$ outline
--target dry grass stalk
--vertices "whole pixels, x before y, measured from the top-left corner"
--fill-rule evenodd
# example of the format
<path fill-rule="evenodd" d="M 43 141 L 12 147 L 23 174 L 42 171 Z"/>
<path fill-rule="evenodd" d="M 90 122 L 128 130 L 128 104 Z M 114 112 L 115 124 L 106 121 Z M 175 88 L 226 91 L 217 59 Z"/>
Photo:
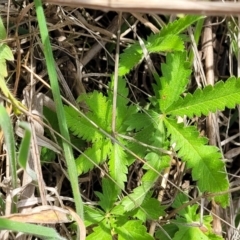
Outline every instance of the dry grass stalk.
<path fill-rule="evenodd" d="M 132 12 L 171 13 L 203 14 L 206 15 L 238 15 L 240 12 L 240 2 L 228 2 L 216 1 L 212 2 L 208 1 L 184 0 L 148 0 L 150 1 L 133 0 L 129 1 L 125 0 L 47 0 L 47 2 L 54 4 L 75 7 L 82 7 L 109 11 L 107 10 L 115 11 Z"/>

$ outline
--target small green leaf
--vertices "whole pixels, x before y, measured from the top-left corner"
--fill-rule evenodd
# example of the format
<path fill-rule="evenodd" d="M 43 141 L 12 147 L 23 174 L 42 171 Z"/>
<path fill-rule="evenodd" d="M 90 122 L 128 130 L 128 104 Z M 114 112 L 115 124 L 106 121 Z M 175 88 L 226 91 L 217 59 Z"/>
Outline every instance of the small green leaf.
<path fill-rule="evenodd" d="M 132 240 L 153 240 L 153 237 L 148 234 L 145 226 L 142 225 L 141 221 L 137 220 L 131 220 L 129 221 L 128 221 L 122 226 L 116 228 L 115 230 L 118 234 L 118 240 L 127 240 L 125 239 Z"/>
<path fill-rule="evenodd" d="M 199 208 L 197 204 L 193 204 L 195 205 L 190 205 L 179 211 L 178 210 L 178 215 L 182 216 L 187 222 L 192 223 L 190 222 L 195 222 L 199 221 L 199 214 L 197 214 L 197 212 L 198 208 Z M 189 201 L 188 197 L 183 193 L 179 193 L 174 200 L 172 207 L 176 208 L 180 207 L 185 203 Z"/>
<path fill-rule="evenodd" d="M 94 163 L 97 165 L 106 161 L 109 154 L 111 154 L 112 149 L 112 145 L 111 140 L 107 139 L 103 139 L 93 143 L 91 147 L 87 148 L 84 152 L 84 154 L 81 154 L 76 160 L 76 164 L 78 175 L 85 173 L 94 168 Z"/>
<path fill-rule="evenodd" d="M 121 204 L 124 206 L 125 211 L 129 211 L 138 207 L 142 204 L 146 196 L 146 195 L 150 190 L 158 178 L 159 176 L 158 172 L 159 172 L 167 166 L 169 166 L 170 158 L 170 157 L 166 155 L 162 156 L 159 155 L 154 153 L 155 154 L 149 154 L 145 159 L 149 161 L 149 164 L 155 171 L 150 168 L 146 164 L 146 169 L 149 169 L 144 175 L 142 179 L 142 185 L 134 189 L 132 193 L 125 197 L 123 199 Z"/>
<path fill-rule="evenodd" d="M 170 223 L 170 224 L 163 225 L 160 229 L 156 231 L 155 236 L 157 240 L 168 240 L 173 239 L 173 238 L 175 234 L 178 230 L 178 227 L 174 224 Z"/>
<path fill-rule="evenodd" d="M 177 35 L 170 34 L 165 37 L 160 37 L 156 34 L 157 35 L 152 35 L 147 39 L 147 43 L 146 47 L 150 54 L 151 53 L 161 52 L 176 51 L 183 51 L 184 49 L 184 44 L 181 38 Z"/>
<path fill-rule="evenodd" d="M 0 57 L 0 77 L 3 78 L 8 76 L 7 66 L 6 61 L 5 59 L 1 59 Z"/>
<path fill-rule="evenodd" d="M 105 217 L 105 212 L 104 212 L 101 210 L 97 208 L 94 208 L 91 206 L 84 205 L 84 213 L 85 219 L 84 224 L 85 222 L 86 227 L 91 225 L 96 224 L 102 221 Z"/>
<path fill-rule="evenodd" d="M 14 57 L 10 48 L 7 44 L 3 43 L 1 43 L 0 46 L 0 59 L 3 60 L 1 59 L 12 61 L 14 60 Z"/>
<path fill-rule="evenodd" d="M 103 136 L 100 132 L 96 130 L 97 129 L 77 112 L 79 111 L 77 111 L 71 107 L 66 106 L 64 107 L 67 123 L 69 128 L 75 136 L 81 137 L 85 140 L 90 141 L 95 141 L 99 140 L 103 138 Z"/>
<path fill-rule="evenodd" d="M 100 198 L 99 204 L 101 207 L 105 212 L 109 212 L 112 208 L 117 198 L 117 195 L 120 193 L 119 188 L 116 188 L 115 183 L 111 180 L 107 178 L 103 178 L 102 181 L 102 189 L 103 193 L 97 192 L 94 193 Z"/>
<path fill-rule="evenodd" d="M 138 64 L 143 58 L 142 48 L 138 42 L 136 42 L 124 50 L 124 54 L 123 52 L 120 56 L 119 68 L 118 71 L 119 76 L 123 76 L 126 74 Z"/>
<path fill-rule="evenodd" d="M 95 240 L 99 239 L 100 240 L 100 239 L 107 240 L 112 240 L 112 236 L 111 231 L 109 224 L 106 219 L 104 220 L 98 224 L 98 226 L 93 228 L 93 233 L 91 233 L 91 234 L 87 236 L 86 240 Z"/>
<path fill-rule="evenodd" d="M 143 202 L 141 206 L 142 207 L 137 210 L 144 213 L 142 214 L 145 215 L 145 219 L 146 218 L 144 222 L 147 220 L 158 220 L 160 217 L 165 215 L 164 209 L 165 209 L 156 198 L 148 198 L 147 195 Z"/>
<path fill-rule="evenodd" d="M 115 180 L 118 185 L 114 187 L 121 188 L 123 191 L 124 187 L 124 184 L 127 180 L 127 175 L 126 175 L 128 171 L 127 167 L 129 164 L 127 158 L 127 156 L 124 151 L 119 145 L 115 143 L 113 145 L 109 161 L 108 161 L 110 176 Z"/>
<path fill-rule="evenodd" d="M 179 231 L 177 231 L 172 240 L 184 240 L 188 239 L 201 240 L 210 240 L 200 229 L 199 227 L 195 227 L 191 226 L 192 227 L 187 227 L 183 225 L 179 226 Z"/>

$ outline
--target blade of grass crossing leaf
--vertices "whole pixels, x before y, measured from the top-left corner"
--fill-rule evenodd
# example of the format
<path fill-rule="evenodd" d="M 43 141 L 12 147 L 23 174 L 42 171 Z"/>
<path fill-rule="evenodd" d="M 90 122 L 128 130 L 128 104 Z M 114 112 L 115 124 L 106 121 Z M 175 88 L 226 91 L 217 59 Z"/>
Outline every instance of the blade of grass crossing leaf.
<path fill-rule="evenodd" d="M 7 150 L 8 157 L 10 166 L 12 181 L 12 188 L 15 189 L 17 188 L 17 183 L 16 164 L 16 159 L 15 142 L 13 132 L 12 123 L 11 125 L 11 120 L 5 108 L 1 105 L 0 108 L 0 125 L 2 130 L 4 134 L 5 142 Z M 13 201 L 13 207 L 12 211 L 15 212 L 16 212 L 16 206 L 14 203 L 16 203 L 16 197 L 14 197 Z"/>
<path fill-rule="evenodd" d="M 41 239 L 50 240 L 65 240 L 65 238 L 61 237 L 54 229 L 37 225 L 25 223 L 14 221 L 7 219 L 1 219 L 0 217 L 0 230 L 10 230 L 16 232 L 22 232 L 36 236 L 40 237 Z"/>
<path fill-rule="evenodd" d="M 63 106 L 60 95 L 60 93 L 54 61 L 51 45 L 50 43 L 46 21 L 41 0 L 34 0 L 36 8 L 37 17 L 39 25 L 40 33 L 43 44 L 44 49 L 44 53 L 46 60 L 47 68 L 49 76 L 54 100 L 56 105 L 56 109 L 59 125 L 60 131 L 63 137 L 68 141 L 70 141 L 69 133 L 67 128 L 66 119 Z M 83 220 L 83 205 L 80 193 L 79 191 L 77 171 L 73 155 L 72 150 L 67 142 L 63 141 L 63 146 L 65 158 L 67 163 L 68 171 L 74 198 L 76 206 L 76 210 L 79 215 Z"/>

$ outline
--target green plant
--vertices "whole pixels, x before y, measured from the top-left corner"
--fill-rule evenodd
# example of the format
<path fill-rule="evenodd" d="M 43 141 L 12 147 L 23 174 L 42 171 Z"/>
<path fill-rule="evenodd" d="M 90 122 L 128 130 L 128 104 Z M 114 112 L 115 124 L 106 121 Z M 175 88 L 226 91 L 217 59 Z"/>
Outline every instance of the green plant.
<path fill-rule="evenodd" d="M 114 235 L 118 235 L 118 239 L 142 239 L 135 235 L 131 236 L 125 235 L 131 224 L 142 232 L 143 239 L 153 239 L 142 225 L 148 220 L 157 220 L 164 215 L 164 207 L 159 205 L 158 201 L 152 197 L 151 190 L 164 169 L 170 166 L 171 155 L 167 154 L 168 150 L 173 149 L 177 157 L 186 162 L 187 168 L 192 169 L 192 179 L 196 181 L 200 194 L 211 193 L 215 201 L 223 207 L 229 205 L 229 196 L 225 193 L 229 187 L 225 166 L 220 152 L 217 147 L 208 145 L 208 141 L 205 137 L 201 137 L 196 127 L 178 122 L 179 117 L 189 117 L 207 115 L 218 110 L 222 110 L 226 107 L 233 108 L 240 102 L 240 80 L 233 77 L 229 78 L 226 82 L 220 81 L 214 86 L 207 86 L 202 89 L 197 89 L 193 94 L 186 93 L 191 73 L 191 65 L 188 61 L 188 54 L 184 47 L 184 43 L 188 38 L 181 32 L 202 17 L 186 16 L 168 25 L 161 30 L 159 34 L 151 35 L 144 43 L 144 47 L 138 42 L 130 46 L 120 55 L 119 80 L 117 106 L 116 131 L 112 133 L 112 118 L 113 80 L 109 84 L 107 96 L 95 91 L 88 94 L 81 95 L 78 100 L 85 103 L 88 108 L 86 115 L 71 107 L 66 106 L 65 109 L 68 125 L 73 134 L 87 141 L 90 145 L 76 160 L 78 174 L 84 173 L 105 162 L 108 162 L 109 176 L 114 183 L 107 179 L 103 179 L 102 183 L 103 193 L 95 193 L 100 200 L 99 205 L 101 209 L 85 207 L 87 225 L 93 226 L 97 225 L 87 239 L 99 238 L 110 239 Z M 154 72 L 154 77 L 156 82 L 153 86 L 154 96 L 149 99 L 150 107 L 144 110 L 128 101 L 128 90 L 123 76 L 146 57 L 145 49 L 149 52 L 160 52 L 166 55 L 166 62 L 161 65 L 161 76 Z M 174 240 L 183 239 L 183 230 L 178 229 L 179 224 L 187 224 L 186 232 L 190 231 L 194 239 L 222 239 L 213 233 L 210 225 L 211 219 L 209 215 L 204 215 L 204 223 L 208 227 L 198 236 L 200 230 L 192 224 L 199 220 L 199 214 L 196 213 L 197 205 L 193 205 L 180 212 L 174 223 L 175 228 L 166 224 L 166 231 L 172 234 Z M 124 190 L 124 184 L 127 179 L 127 168 L 136 158 L 146 160 L 143 166 L 144 174 L 141 179 L 141 185 L 135 188 L 132 193 L 120 197 Z M 180 203 L 189 200 L 183 195 L 178 195 L 172 207 L 178 207 Z M 183 222 L 183 211 L 191 217 L 184 216 Z M 161 236 L 160 229 L 156 235 Z M 119 195 L 120 200 L 116 201 Z"/>
<path fill-rule="evenodd" d="M 16 157 L 16 149 L 15 147 L 16 143 L 14 139 L 13 129 L 10 118 L 5 108 L 0 105 L 0 116 L 1 114 L 0 122 L 0 126 L 4 134 L 4 137 L 10 164 L 12 182 L 12 186 L 13 190 L 17 189 L 17 159 L 20 166 L 36 181 L 36 173 L 28 167 L 28 156 L 30 149 L 30 143 L 31 133 L 29 125 L 25 122 L 20 122 L 19 126 L 25 129 L 25 133 L 20 145 L 18 154 Z M 13 221 L 6 218 L 10 218 L 15 215 L 1 216 L 0 219 L 0 230 L 8 230 L 16 232 L 21 232 L 37 236 L 41 238 L 48 239 L 63 239 L 55 230 L 50 228 L 27 223 L 18 221 Z M 11 212 L 16 214 L 17 210 L 16 204 L 18 200 L 17 195 L 13 196 L 12 203 L 12 207 Z M 1 206 L 1 211 L 5 212 L 5 199 L 0 198 Z M 25 217 L 23 215 L 22 221 L 26 221 Z"/>
<path fill-rule="evenodd" d="M 2 40 L 5 40 L 7 36 L 6 30 L 2 20 L 0 16 L 0 88 L 2 92 L 9 101 L 11 101 L 13 108 L 13 109 L 17 115 L 21 113 L 18 108 L 19 106 L 23 108 L 25 107 L 16 99 L 8 88 L 6 83 L 5 80 L 5 79 L 8 75 L 7 66 L 6 61 L 13 61 L 14 59 L 13 53 L 12 52 L 10 48 L 6 43 L 2 42 Z"/>

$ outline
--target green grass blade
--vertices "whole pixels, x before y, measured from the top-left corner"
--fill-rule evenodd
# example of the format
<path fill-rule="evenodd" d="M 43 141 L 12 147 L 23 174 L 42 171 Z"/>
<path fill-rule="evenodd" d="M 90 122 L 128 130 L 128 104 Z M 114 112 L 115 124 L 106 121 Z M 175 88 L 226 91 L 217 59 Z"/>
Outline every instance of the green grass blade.
<path fill-rule="evenodd" d="M 29 234 L 40 237 L 41 239 L 50 240 L 65 240 L 65 238 L 61 237 L 54 229 L 37 225 L 26 223 L 19 222 L 6 219 L 1 219 L 0 217 L 0 230 L 10 230 L 16 232 L 22 232 L 28 234 Z"/>
<path fill-rule="evenodd" d="M 37 17 L 39 25 L 40 33 L 44 49 L 44 53 L 46 60 L 47 68 L 49 76 L 54 100 L 56 105 L 56 109 L 61 135 L 68 141 L 70 141 L 70 138 L 67 126 L 63 105 L 61 100 L 60 93 L 57 76 L 55 68 L 54 60 L 53 56 L 47 28 L 46 21 L 41 0 L 34 0 L 36 8 Z M 67 142 L 63 141 L 63 145 L 64 153 L 68 169 L 69 178 L 70 180 L 74 198 L 76 206 L 76 210 L 79 215 L 83 220 L 83 205 L 80 193 L 79 191 L 77 171 L 73 154 L 72 149 Z"/>
<path fill-rule="evenodd" d="M 31 134 L 31 130 L 29 124 L 25 122 L 20 122 L 19 127 L 21 127 L 25 129 L 25 132 L 21 142 L 20 149 L 19 147 L 18 161 L 19 165 L 24 169 L 33 180 L 37 181 L 37 176 L 35 172 L 28 166 L 28 158 L 30 150 Z"/>
<path fill-rule="evenodd" d="M 12 180 L 12 185 L 13 189 L 16 189 L 17 187 L 17 183 L 16 164 L 16 156 L 15 143 L 13 131 L 12 124 L 11 120 L 6 110 L 3 106 L 0 106 L 0 125 L 4 134 L 5 142 L 7 150 L 7 152 L 9 160 L 10 167 Z M 16 212 L 16 206 L 15 204 L 17 199 L 14 196 L 13 202 L 13 206 L 12 212 Z"/>

